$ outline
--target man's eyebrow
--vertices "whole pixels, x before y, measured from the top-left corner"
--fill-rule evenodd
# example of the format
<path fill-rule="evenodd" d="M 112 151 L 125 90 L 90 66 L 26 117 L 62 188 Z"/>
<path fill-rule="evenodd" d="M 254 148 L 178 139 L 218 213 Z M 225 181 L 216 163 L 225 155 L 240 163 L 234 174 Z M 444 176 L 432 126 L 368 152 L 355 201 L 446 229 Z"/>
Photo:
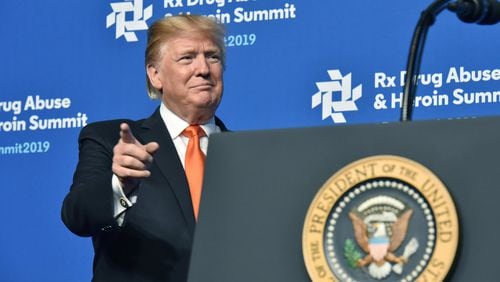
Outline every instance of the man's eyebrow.
<path fill-rule="evenodd" d="M 198 53 L 198 49 L 191 46 L 180 46 L 175 50 L 172 51 L 173 55 L 181 55 Z M 202 49 L 202 53 L 207 54 L 214 54 L 221 53 L 221 49 L 216 46 L 209 46 L 211 47 L 206 47 L 203 51 Z"/>
<path fill-rule="evenodd" d="M 176 50 L 177 53 L 187 53 L 196 52 L 195 48 L 188 46 L 184 47 L 181 47 Z"/>
<path fill-rule="evenodd" d="M 217 48 L 212 48 L 214 49 L 209 49 L 205 50 L 205 53 L 208 54 L 212 54 L 221 53 L 221 51 Z"/>

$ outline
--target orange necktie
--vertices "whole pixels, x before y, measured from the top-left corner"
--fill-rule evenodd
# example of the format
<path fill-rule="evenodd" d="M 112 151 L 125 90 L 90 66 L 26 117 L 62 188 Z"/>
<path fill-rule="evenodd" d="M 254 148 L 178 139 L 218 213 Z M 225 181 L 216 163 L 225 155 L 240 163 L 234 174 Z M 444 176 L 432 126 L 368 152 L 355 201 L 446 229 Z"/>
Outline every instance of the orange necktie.
<path fill-rule="evenodd" d="M 190 125 L 183 131 L 183 135 L 189 138 L 185 158 L 185 171 L 189 186 L 191 195 L 192 202 L 195 218 L 197 219 L 198 216 L 199 206 L 201 196 L 204 168 L 205 156 L 200 147 L 200 139 L 198 138 L 205 136 L 204 130 L 198 125 Z"/>

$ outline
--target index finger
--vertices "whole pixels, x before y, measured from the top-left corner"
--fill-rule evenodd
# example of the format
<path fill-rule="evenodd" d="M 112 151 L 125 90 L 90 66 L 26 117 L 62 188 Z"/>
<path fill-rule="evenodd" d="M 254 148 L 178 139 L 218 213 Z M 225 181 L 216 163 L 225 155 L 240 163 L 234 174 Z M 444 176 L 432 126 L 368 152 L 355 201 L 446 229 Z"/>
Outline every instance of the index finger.
<path fill-rule="evenodd" d="M 126 143 L 131 143 L 131 144 L 135 143 L 136 140 L 128 124 L 127 123 L 123 123 L 121 124 L 120 125 L 120 136 L 123 142 Z"/>

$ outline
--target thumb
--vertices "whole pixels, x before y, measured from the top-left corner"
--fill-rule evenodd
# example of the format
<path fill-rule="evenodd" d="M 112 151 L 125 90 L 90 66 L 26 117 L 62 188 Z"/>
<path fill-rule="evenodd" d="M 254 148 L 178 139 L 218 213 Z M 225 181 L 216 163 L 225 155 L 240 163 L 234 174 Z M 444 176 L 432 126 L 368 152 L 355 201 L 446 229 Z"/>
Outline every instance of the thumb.
<path fill-rule="evenodd" d="M 147 143 L 144 147 L 147 152 L 152 155 L 158 150 L 160 146 L 159 145 L 157 142 L 149 142 L 151 143 Z"/>
<path fill-rule="evenodd" d="M 120 136 L 123 142 L 126 143 L 135 143 L 136 141 L 136 140 L 128 124 L 126 123 L 121 123 L 120 126 Z"/>

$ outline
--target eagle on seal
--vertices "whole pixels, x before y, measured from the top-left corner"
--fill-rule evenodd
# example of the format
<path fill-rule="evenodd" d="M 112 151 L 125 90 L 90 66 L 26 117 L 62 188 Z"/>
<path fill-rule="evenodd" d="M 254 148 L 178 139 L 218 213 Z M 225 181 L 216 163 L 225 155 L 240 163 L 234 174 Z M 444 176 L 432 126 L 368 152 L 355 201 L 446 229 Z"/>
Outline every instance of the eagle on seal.
<path fill-rule="evenodd" d="M 363 267 L 369 265 L 368 269 L 371 276 L 377 279 L 381 279 L 387 277 L 391 271 L 391 266 L 390 262 L 402 265 L 407 262 L 407 257 L 403 256 L 396 256 L 394 253 L 400 246 L 405 239 L 409 222 L 413 212 L 413 209 L 408 209 L 400 215 L 397 219 L 394 214 L 390 213 L 395 220 L 392 226 L 392 234 L 388 236 L 386 222 L 379 220 L 372 222 L 364 222 L 355 212 L 350 212 L 349 215 L 353 225 L 355 238 L 358 244 L 367 255 L 363 258 L 358 260 L 357 267 Z"/>

